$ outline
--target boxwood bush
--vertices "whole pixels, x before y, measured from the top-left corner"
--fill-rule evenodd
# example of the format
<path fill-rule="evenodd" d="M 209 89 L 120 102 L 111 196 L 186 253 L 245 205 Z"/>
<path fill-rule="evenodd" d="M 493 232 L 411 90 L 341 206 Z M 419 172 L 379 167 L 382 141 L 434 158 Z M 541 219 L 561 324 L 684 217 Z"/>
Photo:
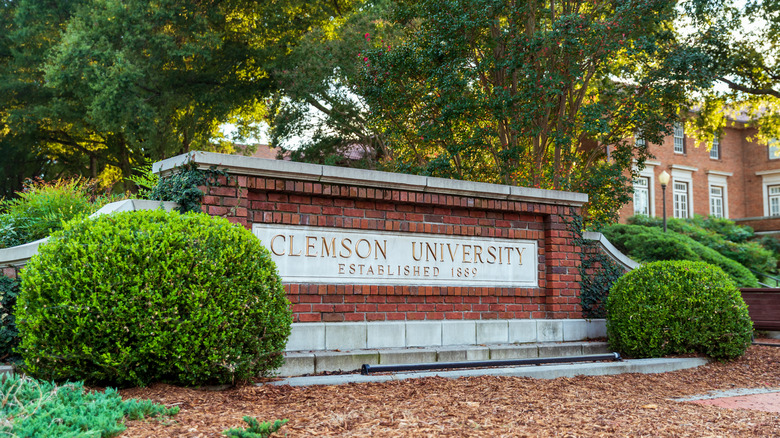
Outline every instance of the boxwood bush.
<path fill-rule="evenodd" d="M 671 354 L 692 353 L 702 353 L 717 359 L 727 359 L 741 356 L 752 341 L 752 325 L 747 308 L 738 289 L 728 276 L 718 267 L 703 262 L 681 261 L 661 261 L 643 265 L 620 278 L 612 288 L 606 302 L 607 312 L 607 333 L 611 347 L 632 357 L 658 357 Z"/>
<path fill-rule="evenodd" d="M 227 383 L 269 373 L 282 363 L 282 352 L 290 331 L 291 313 L 281 282 L 268 252 L 250 232 L 223 219 L 195 213 L 183 214 L 158 210 L 111 214 L 94 219 L 68 223 L 45 244 L 22 272 L 22 289 L 18 297 L 16 317 L 21 339 L 19 350 L 27 372 L 37 377 L 56 380 L 77 379 L 93 383 L 117 385 L 144 385 L 154 381 L 184 384 Z"/>

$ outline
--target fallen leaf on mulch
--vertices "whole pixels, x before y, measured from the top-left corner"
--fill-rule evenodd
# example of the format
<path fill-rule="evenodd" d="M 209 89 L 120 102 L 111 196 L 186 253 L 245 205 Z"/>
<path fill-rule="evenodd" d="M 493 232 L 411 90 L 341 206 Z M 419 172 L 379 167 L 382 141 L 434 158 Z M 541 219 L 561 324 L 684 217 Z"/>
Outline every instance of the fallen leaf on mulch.
<path fill-rule="evenodd" d="M 614 376 L 582 376 L 544 380 L 515 377 L 426 378 L 391 382 L 312 387 L 244 386 L 221 391 L 205 391 L 159 384 L 144 388 L 121 390 L 123 397 L 147 398 L 163 404 L 180 406 L 181 412 L 170 422 L 132 421 L 121 437 L 224 437 L 222 431 L 234 427 L 245 427 L 242 416 L 249 415 L 264 421 L 283 419 L 291 420 L 274 436 L 301 437 L 425 437 L 509 437 L 530 436 L 607 437 L 611 436 L 680 437 L 724 436 L 763 437 L 780 436 L 780 415 L 766 412 L 724 409 L 674 401 L 670 399 L 720 390 L 763 387 L 780 388 L 780 347 L 752 346 L 744 357 L 728 363 L 712 363 L 698 368 L 662 374 L 626 374 Z"/>

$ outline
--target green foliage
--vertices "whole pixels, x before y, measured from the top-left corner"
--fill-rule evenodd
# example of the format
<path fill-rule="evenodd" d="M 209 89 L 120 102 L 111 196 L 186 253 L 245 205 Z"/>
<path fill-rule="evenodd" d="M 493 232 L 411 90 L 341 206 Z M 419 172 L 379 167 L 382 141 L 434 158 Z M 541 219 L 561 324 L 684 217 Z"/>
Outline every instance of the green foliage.
<path fill-rule="evenodd" d="M 201 212 L 201 205 L 204 194 L 198 187 L 219 185 L 219 177 L 222 176 L 228 184 L 231 178 L 225 170 L 219 170 L 214 166 L 207 170 L 199 170 L 196 164 L 192 162 L 174 171 L 169 175 L 158 179 L 156 184 L 147 195 L 150 200 L 171 201 L 178 203 L 177 210 L 182 213 L 191 212 Z"/>
<path fill-rule="evenodd" d="M 751 228 L 742 226 L 737 226 L 734 222 L 727 219 L 703 219 L 700 215 L 693 218 L 685 220 L 673 218 L 668 220 L 668 229 L 690 237 L 700 243 L 741 264 L 756 273 L 772 273 L 776 271 L 777 259 L 772 251 L 762 246 L 759 242 L 746 240 L 754 235 Z M 661 219 L 644 216 L 636 216 L 629 219 L 630 224 L 656 227 L 661 229 L 662 225 Z"/>
<path fill-rule="evenodd" d="M 290 420 L 285 419 L 283 420 L 275 420 L 273 423 L 269 422 L 259 422 L 255 417 L 244 416 L 243 419 L 250 426 L 246 429 L 240 429 L 236 428 L 227 430 L 223 433 L 229 437 L 242 438 L 265 438 L 277 431 Z"/>
<path fill-rule="evenodd" d="M 670 354 L 701 353 L 717 359 L 730 359 L 742 356 L 752 340 L 752 324 L 745 304 L 738 289 L 730 279 L 721 269 L 703 262 L 679 261 L 660 261 L 646 264 L 628 273 L 616 282 L 607 299 L 607 333 L 611 347 L 632 357 L 659 357 Z"/>
<path fill-rule="evenodd" d="M 583 218 L 570 212 L 570 222 L 567 223 L 567 228 L 574 234 L 574 244 L 581 248 L 581 263 L 579 268 L 580 276 L 580 300 L 584 318 L 604 318 L 606 314 L 604 303 L 611 287 L 617 279 L 625 273 L 625 269 L 606 254 L 600 251 L 598 243 L 583 238 Z"/>
<path fill-rule="evenodd" d="M 603 228 L 602 233 L 621 251 L 633 259 L 640 262 L 649 262 L 665 260 L 680 260 L 703 261 L 713 264 L 724 270 L 739 287 L 758 287 L 758 280 L 749 270 L 739 263 L 722 255 L 715 250 L 704 245 L 685 235 L 670 231 L 666 233 L 657 228 L 637 225 L 627 225 L 617 224 Z"/>
<path fill-rule="evenodd" d="M 102 392 L 85 390 L 82 382 L 68 383 L 61 386 L 19 375 L 7 375 L 0 378 L 0 434 L 22 437 L 83 437 L 87 436 L 102 437 L 115 437 L 127 428 L 122 423 L 125 418 L 132 420 L 148 417 L 169 417 L 178 413 L 179 407 L 167 408 L 147 400 L 123 400 L 116 390 L 109 388 Z"/>
<path fill-rule="evenodd" d="M 0 275 L 0 361 L 6 360 L 14 356 L 13 349 L 19 344 L 19 335 L 15 320 L 14 311 L 19 290 L 19 281 L 2 275 Z"/>
<path fill-rule="evenodd" d="M 274 77 L 280 81 L 279 92 L 275 94 L 269 115 L 270 143 L 283 148 L 292 160 L 331 165 L 376 168 L 387 156 L 382 133 L 370 119 L 370 109 L 366 106 L 356 82 L 361 65 L 358 61 L 367 47 L 377 48 L 396 43 L 400 37 L 399 32 L 386 20 L 387 12 L 395 2 L 389 0 L 370 0 L 357 2 L 358 7 L 342 7 L 339 15 L 326 26 L 313 29 L 304 36 L 298 46 L 292 49 L 287 62 L 274 71 Z"/>
<path fill-rule="evenodd" d="M 341 9 L 349 9 L 353 1 L 305 1 L 301 0 L 204 2 L 195 0 L 85 0 L 41 2 L 37 0 L 17 0 L 0 3 L 0 155 L 22 164 L 8 179 L 29 176 L 76 175 L 96 178 L 121 186 L 140 164 L 193 150 L 208 150 L 231 153 L 252 152 L 253 146 L 235 146 L 259 135 L 268 97 L 280 85 L 272 73 L 286 64 L 287 55 L 305 33 L 340 16 Z M 231 136 L 223 133 L 221 127 L 228 123 L 236 127 Z"/>
<path fill-rule="evenodd" d="M 618 208 L 630 198 L 630 173 L 635 159 L 640 167 L 649 154 L 646 144 L 661 142 L 684 103 L 686 93 L 703 85 L 696 70 L 688 69 L 691 58 L 681 51 L 670 28 L 676 13 L 674 0 L 587 1 L 553 2 L 515 2 L 503 0 L 428 0 L 399 3 L 391 25 L 405 28 L 407 35 L 401 44 L 364 51 L 360 93 L 375 114 L 375 123 L 383 129 L 394 170 L 443 177 L 587 193 L 590 197 L 587 220 L 592 223 L 606 223 L 616 219 Z M 630 140 L 638 130 L 647 141 L 643 146 Z"/>
<path fill-rule="evenodd" d="M 581 282 L 580 295 L 584 318 L 606 318 L 605 301 L 613 284 L 626 273 L 625 269 L 614 261 L 607 255 L 600 252 L 589 251 L 588 248 L 595 246 L 596 242 L 583 242 L 582 249 L 580 270 Z"/>
<path fill-rule="evenodd" d="M 110 214 L 86 221 L 68 223 L 45 244 L 22 272 L 22 289 L 17 301 L 16 314 L 21 340 L 18 350 L 25 362 L 25 371 L 34 376 L 53 380 L 74 379 L 113 385 L 145 385 L 156 380 L 185 385 L 235 382 L 270 373 L 283 363 L 282 352 L 290 332 L 291 312 L 279 277 L 268 252 L 250 232 L 223 219 L 200 214 L 169 212 L 156 210 Z"/>
<path fill-rule="evenodd" d="M 129 180 L 134 183 L 138 190 L 137 194 L 141 198 L 147 199 L 152 191 L 159 183 L 159 175 L 152 172 L 152 164 L 150 163 L 134 169 L 137 173 L 127 178 Z"/>
<path fill-rule="evenodd" d="M 710 77 L 713 84 L 720 84 L 699 96 L 697 115 L 689 120 L 688 126 L 697 138 L 709 143 L 734 119 L 746 120 L 746 125 L 757 129 L 754 139 L 759 141 L 762 147 L 754 149 L 756 153 L 767 154 L 766 145 L 780 137 L 780 77 L 774 73 L 780 66 L 780 10 L 777 1 L 707 0 L 690 0 L 682 3 L 685 7 L 690 23 L 687 34 L 681 40 L 698 59 L 694 68 Z"/>
<path fill-rule="evenodd" d="M 22 192 L 17 193 L 18 197 L 0 201 L 0 231 L 0 248 L 14 246 L 33 241 L 43 238 L 62 227 L 62 223 L 78 217 L 90 214 L 97 210 L 106 203 L 120 198 L 103 195 L 99 193 L 93 182 L 76 180 L 60 180 L 49 183 L 28 181 Z"/>

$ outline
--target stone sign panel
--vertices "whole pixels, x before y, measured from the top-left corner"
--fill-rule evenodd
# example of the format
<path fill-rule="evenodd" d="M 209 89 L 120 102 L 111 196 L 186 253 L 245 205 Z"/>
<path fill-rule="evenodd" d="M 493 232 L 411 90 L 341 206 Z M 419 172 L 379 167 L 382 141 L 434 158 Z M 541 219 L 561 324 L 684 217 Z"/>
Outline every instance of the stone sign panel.
<path fill-rule="evenodd" d="M 492 287 L 538 287 L 538 262 L 536 241 L 485 237 L 375 231 L 277 224 L 254 223 L 251 230 L 270 251 L 284 281 L 288 283 L 404 285 Z"/>

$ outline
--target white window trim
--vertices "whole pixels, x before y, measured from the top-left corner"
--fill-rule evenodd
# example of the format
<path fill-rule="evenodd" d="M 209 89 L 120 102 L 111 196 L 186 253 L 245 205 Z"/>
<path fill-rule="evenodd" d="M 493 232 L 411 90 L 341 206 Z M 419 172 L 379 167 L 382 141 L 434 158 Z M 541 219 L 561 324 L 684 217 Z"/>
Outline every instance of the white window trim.
<path fill-rule="evenodd" d="M 681 122 L 675 122 L 673 126 L 673 133 L 672 137 L 673 141 L 673 152 L 676 154 L 680 154 L 684 155 L 687 153 L 685 141 L 685 133 L 684 124 Z M 676 142 L 677 138 L 681 138 L 676 136 L 678 129 L 682 132 L 681 143 L 682 150 L 678 151 L 676 147 Z"/>
<path fill-rule="evenodd" d="M 711 198 L 711 192 L 709 188 L 713 186 L 721 187 L 723 190 L 722 198 L 723 202 L 723 218 L 729 218 L 728 205 L 728 191 L 727 178 L 732 174 L 729 172 L 708 171 L 708 199 Z M 710 201 L 710 215 L 711 213 L 711 199 Z"/>
<path fill-rule="evenodd" d="M 671 180 L 669 186 L 672 190 L 672 201 L 674 194 L 674 182 L 684 182 L 687 184 L 688 192 L 688 218 L 692 218 L 694 210 L 693 193 L 694 193 L 692 173 L 698 168 L 687 166 L 681 166 L 673 165 L 671 171 Z M 674 216 L 674 203 L 672 206 L 672 216 Z"/>
<path fill-rule="evenodd" d="M 655 166 L 659 165 L 660 163 L 652 161 L 646 161 L 644 169 L 638 171 L 638 176 L 648 178 L 648 194 L 649 216 L 652 217 L 656 216 L 655 211 Z"/>
<path fill-rule="evenodd" d="M 772 149 L 773 147 L 778 148 L 780 148 L 780 146 L 777 139 L 770 139 L 767 145 L 767 157 L 769 161 L 776 160 L 780 159 L 780 155 L 776 155 L 772 153 Z"/>
<path fill-rule="evenodd" d="M 762 177 L 762 191 L 763 207 L 764 217 L 769 217 L 769 203 L 768 188 L 769 186 L 780 185 L 780 169 L 776 170 L 757 171 L 755 174 Z"/>
<path fill-rule="evenodd" d="M 713 160 L 720 160 L 721 158 L 720 142 L 719 138 L 714 138 L 710 150 L 709 158 Z M 717 154 L 716 155 L 718 156 L 712 157 L 712 151 L 715 150 Z"/>

